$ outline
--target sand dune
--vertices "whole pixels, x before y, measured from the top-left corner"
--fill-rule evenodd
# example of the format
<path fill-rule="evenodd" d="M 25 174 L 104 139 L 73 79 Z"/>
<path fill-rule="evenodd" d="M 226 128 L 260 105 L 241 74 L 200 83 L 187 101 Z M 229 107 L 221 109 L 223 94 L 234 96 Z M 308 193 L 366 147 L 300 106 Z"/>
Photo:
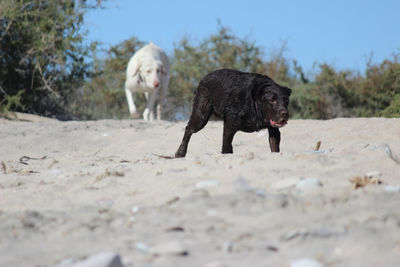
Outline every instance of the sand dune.
<path fill-rule="evenodd" d="M 186 159 L 168 159 L 160 156 L 173 156 L 181 140 L 186 123 L 105 120 L 101 121 L 65 122 L 36 119 L 32 121 L 0 120 L 0 266 L 68 266 L 100 252 L 111 251 L 119 254 L 124 266 L 294 266 L 299 259 L 308 258 L 325 266 L 400 266 L 400 119 L 368 118 L 337 119 L 328 121 L 308 120 L 292 120 L 282 129 L 281 154 L 270 154 L 266 133 L 237 133 L 233 143 L 234 155 L 220 155 L 222 140 L 222 122 L 210 122 L 203 130 L 192 137 Z M 319 150 L 315 151 L 317 141 L 322 141 Z"/>

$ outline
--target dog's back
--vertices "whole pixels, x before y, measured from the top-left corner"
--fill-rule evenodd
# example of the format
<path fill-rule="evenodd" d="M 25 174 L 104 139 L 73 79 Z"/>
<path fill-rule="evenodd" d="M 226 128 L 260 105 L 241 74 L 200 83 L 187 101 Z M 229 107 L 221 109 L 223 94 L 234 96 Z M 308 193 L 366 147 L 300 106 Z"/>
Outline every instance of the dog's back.
<path fill-rule="evenodd" d="M 202 94 L 207 97 L 212 101 L 214 112 L 217 116 L 222 117 L 225 112 L 227 107 L 232 108 L 236 108 L 250 107 L 245 103 L 251 100 L 252 89 L 254 88 L 256 82 L 261 79 L 269 79 L 267 76 L 251 73 L 242 72 L 237 70 L 229 69 L 221 69 L 208 73 L 200 82 L 196 94 Z"/>

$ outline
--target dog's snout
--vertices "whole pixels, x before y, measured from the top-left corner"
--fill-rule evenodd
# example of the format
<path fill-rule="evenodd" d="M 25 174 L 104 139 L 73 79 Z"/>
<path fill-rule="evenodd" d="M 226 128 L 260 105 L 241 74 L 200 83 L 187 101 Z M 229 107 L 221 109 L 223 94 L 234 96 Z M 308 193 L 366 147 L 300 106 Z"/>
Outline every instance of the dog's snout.
<path fill-rule="evenodd" d="M 286 119 L 288 118 L 288 111 L 286 109 L 282 109 L 280 112 L 280 114 L 281 118 Z"/>
<path fill-rule="evenodd" d="M 158 81 L 154 81 L 153 85 L 154 83 L 154 87 L 158 87 L 160 83 Z"/>

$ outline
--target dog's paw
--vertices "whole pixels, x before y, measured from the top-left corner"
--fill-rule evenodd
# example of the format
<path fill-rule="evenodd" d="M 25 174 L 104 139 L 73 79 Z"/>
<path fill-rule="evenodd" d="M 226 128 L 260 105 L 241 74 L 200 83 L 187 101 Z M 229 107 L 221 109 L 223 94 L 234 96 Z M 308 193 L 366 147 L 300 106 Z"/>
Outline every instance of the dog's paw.
<path fill-rule="evenodd" d="M 181 158 L 185 157 L 186 153 L 182 152 L 178 150 L 175 154 L 175 158 Z"/>

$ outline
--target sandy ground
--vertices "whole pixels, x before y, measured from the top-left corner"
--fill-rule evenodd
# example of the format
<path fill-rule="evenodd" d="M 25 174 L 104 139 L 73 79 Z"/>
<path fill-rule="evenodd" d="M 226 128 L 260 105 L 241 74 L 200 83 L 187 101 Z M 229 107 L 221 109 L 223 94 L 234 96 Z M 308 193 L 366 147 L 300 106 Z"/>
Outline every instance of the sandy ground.
<path fill-rule="evenodd" d="M 312 120 L 292 120 L 282 130 L 281 153 L 270 154 L 265 132 L 236 134 L 233 144 L 234 155 L 220 155 L 222 139 L 222 122 L 210 122 L 203 130 L 192 137 L 186 159 L 167 159 L 157 155 L 173 155 L 181 141 L 185 123 L 104 120 L 106 121 L 63 122 L 30 118 L 26 121 L 0 120 L 0 266 L 67 266 L 104 251 L 119 253 L 124 266 L 154 267 L 159 266 L 295 266 L 299 259 L 310 258 L 324 266 L 400 266 L 400 119 L 365 118 L 322 121 Z M 315 151 L 317 141 L 322 141 L 319 150 Z"/>

